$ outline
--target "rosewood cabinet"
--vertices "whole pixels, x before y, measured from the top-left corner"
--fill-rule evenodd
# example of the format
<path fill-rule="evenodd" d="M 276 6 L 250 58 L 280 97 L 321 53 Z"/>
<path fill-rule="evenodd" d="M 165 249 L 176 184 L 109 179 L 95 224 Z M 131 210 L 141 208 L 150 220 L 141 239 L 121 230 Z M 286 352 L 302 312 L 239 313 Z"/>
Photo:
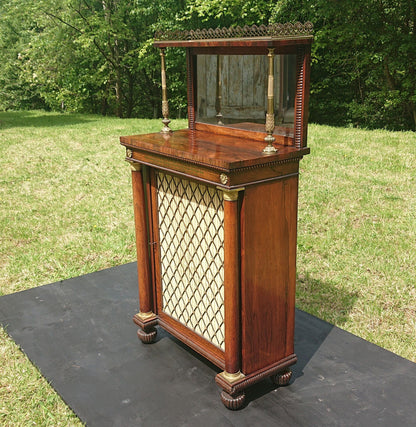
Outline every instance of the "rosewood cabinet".
<path fill-rule="evenodd" d="M 140 340 L 150 344 L 155 338 L 157 324 L 221 368 L 215 382 L 222 388 L 221 399 L 227 408 L 236 409 L 243 405 L 247 387 L 269 376 L 278 385 L 287 385 L 291 376 L 290 366 L 295 363 L 294 342 L 298 184 L 299 162 L 310 150 L 306 147 L 311 33 L 311 25 L 307 23 L 184 32 L 157 34 L 155 45 L 161 49 L 163 129 L 158 133 L 121 137 L 121 144 L 126 147 L 126 160 L 131 163 L 136 234 L 140 312 L 134 316 Z M 185 47 L 187 51 L 189 128 L 172 132 L 169 127 L 165 58 L 165 47 Z"/>

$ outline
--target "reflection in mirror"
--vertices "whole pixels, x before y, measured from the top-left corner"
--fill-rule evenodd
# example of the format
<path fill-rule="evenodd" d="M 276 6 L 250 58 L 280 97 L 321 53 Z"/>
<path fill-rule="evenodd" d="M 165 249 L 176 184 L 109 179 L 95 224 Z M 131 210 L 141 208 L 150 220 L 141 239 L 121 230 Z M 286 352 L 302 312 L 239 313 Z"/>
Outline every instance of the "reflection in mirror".
<path fill-rule="evenodd" d="M 197 55 L 197 121 L 204 123 L 264 132 L 267 103 L 268 55 Z M 293 134 L 295 92 L 296 88 L 296 55 L 275 55 L 274 62 L 274 107 L 276 127 L 274 133 Z"/>
<path fill-rule="evenodd" d="M 222 63 L 222 57 L 221 55 L 217 55 L 216 77 L 216 100 L 215 104 L 217 123 L 219 125 L 223 125 L 224 123 L 222 121 L 223 116 L 221 112 L 222 98 L 222 81 L 221 77 Z"/>

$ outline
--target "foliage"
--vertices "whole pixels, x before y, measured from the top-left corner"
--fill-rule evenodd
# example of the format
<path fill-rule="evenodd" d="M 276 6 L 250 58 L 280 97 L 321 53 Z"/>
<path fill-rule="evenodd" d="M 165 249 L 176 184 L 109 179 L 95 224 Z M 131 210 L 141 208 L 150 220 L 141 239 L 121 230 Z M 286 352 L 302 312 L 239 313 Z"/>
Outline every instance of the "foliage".
<path fill-rule="evenodd" d="M 158 53 L 151 45 L 154 32 L 161 29 L 183 29 L 260 24 L 291 21 L 313 21 L 315 29 L 311 83 L 310 116 L 312 121 L 329 124 L 416 130 L 416 7 L 414 1 L 392 0 L 345 1 L 333 0 L 175 0 L 45 0 L 5 0 L 0 5 L 0 109 L 31 108 L 114 114 L 120 117 L 155 117 L 160 115 L 160 61 Z M 170 109 L 172 117 L 186 115 L 186 87 L 184 51 L 176 48 L 167 60 Z"/>
<path fill-rule="evenodd" d="M 14 75 L 0 64 L 0 70 L 5 77 L 5 89 L 0 102 L 0 108 L 26 108 L 25 94 L 31 92 L 36 93 L 38 102 L 35 107 L 45 107 L 55 110 L 95 112 L 129 117 L 134 116 L 151 117 L 159 114 L 159 85 L 160 75 L 158 54 L 152 46 L 152 39 L 156 27 L 168 27 L 180 3 L 173 0 L 155 0 L 151 4 L 144 0 L 11 0 L 1 8 L 4 13 L 0 32 L 6 36 L 1 50 L 9 56 L 8 64 L 18 65 Z M 15 80 L 23 93 L 11 99 L 7 99 L 8 87 Z M 172 91 L 172 98 L 183 107 L 183 92 L 183 84 L 178 84 L 178 94 Z M 19 15 L 24 15 L 27 19 L 19 26 Z M 182 78 L 177 81 L 186 81 Z"/>
<path fill-rule="evenodd" d="M 416 6 L 413 1 L 391 0 L 369 0 L 365 2 L 358 0 L 350 0 L 346 2 L 334 0 L 314 0 L 313 2 L 301 0 L 282 0 L 276 7 L 273 14 L 274 20 L 312 20 L 315 27 L 315 42 L 313 48 L 313 58 L 311 90 L 311 120 L 323 123 L 397 129 L 416 129 Z"/>
<path fill-rule="evenodd" d="M 210 28 L 236 26 L 253 25 L 268 24 L 272 7 L 275 1 L 271 0 L 189 0 L 187 3 L 187 8 L 184 14 L 184 20 L 190 28 Z"/>
<path fill-rule="evenodd" d="M 0 7 L 0 109 L 5 109 L 18 107 L 23 109 L 44 107 L 46 106 L 35 86 L 33 75 L 28 75 L 27 68 L 22 53 L 29 47 L 31 40 L 39 31 L 37 23 L 31 19 L 30 6 L 26 9 L 21 9 L 15 0 L 12 0 L 1 3 Z"/>

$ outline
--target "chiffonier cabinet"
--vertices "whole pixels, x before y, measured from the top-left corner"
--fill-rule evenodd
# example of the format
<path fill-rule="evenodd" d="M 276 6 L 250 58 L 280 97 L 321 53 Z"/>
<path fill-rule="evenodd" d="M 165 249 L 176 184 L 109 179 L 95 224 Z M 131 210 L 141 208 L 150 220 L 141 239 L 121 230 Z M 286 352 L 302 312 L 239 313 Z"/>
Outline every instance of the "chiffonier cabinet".
<path fill-rule="evenodd" d="M 121 144 L 126 147 L 126 160 L 131 164 L 138 268 L 139 311 L 134 317 L 140 339 L 145 343 L 153 342 L 159 325 L 221 369 L 215 380 L 221 388 L 221 400 L 229 409 L 237 409 L 244 404 L 245 388 L 268 377 L 278 385 L 286 385 L 291 377 L 290 366 L 297 361 L 294 350 L 297 215 L 299 162 L 307 153 L 307 128 L 312 24 L 297 23 L 222 29 L 156 33 L 154 45 L 160 49 L 162 76 L 162 127 L 161 132 L 121 137 Z M 173 131 L 169 127 L 168 89 L 165 63 L 176 50 L 171 48 L 186 48 L 188 101 L 188 129 Z"/>

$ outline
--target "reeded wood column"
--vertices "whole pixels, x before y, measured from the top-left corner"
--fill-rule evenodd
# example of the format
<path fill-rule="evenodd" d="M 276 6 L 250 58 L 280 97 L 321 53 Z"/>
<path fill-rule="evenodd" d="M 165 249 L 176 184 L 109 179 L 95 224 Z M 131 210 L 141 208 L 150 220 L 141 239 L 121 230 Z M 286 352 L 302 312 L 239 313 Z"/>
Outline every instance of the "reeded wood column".
<path fill-rule="evenodd" d="M 239 189 L 227 191 L 222 189 L 224 200 L 224 322 L 225 344 L 225 370 L 216 376 L 216 382 L 223 390 L 221 393 L 221 399 L 224 405 L 230 409 L 237 409 L 241 407 L 245 400 L 245 395 L 244 390 L 237 386 L 246 377 L 241 371 L 241 305 L 240 272 L 239 239 L 240 232 L 239 227 L 238 199 L 239 193 L 243 188 Z"/>
<path fill-rule="evenodd" d="M 157 332 L 154 327 L 157 323 L 157 319 L 156 315 L 153 311 L 153 306 L 152 287 L 148 246 L 148 239 L 146 219 L 146 210 L 144 186 L 142 173 L 140 164 L 131 162 L 132 177 L 133 199 L 135 222 L 136 245 L 137 255 L 138 286 L 139 290 L 139 301 L 140 311 L 132 319 L 139 327 L 137 334 L 140 340 L 144 343 L 152 343 L 155 339 Z"/>
<path fill-rule="evenodd" d="M 223 195 L 224 199 L 224 310 L 225 332 L 225 371 L 222 376 L 228 381 L 232 382 L 242 377 L 241 370 L 241 325 L 240 281 L 239 232 L 238 201 L 239 191 L 244 189 L 237 189 L 239 190 L 224 191 Z"/>
<path fill-rule="evenodd" d="M 146 220 L 144 187 L 142 173 L 140 164 L 136 163 L 130 163 L 132 172 L 132 181 L 133 197 L 135 225 L 137 260 L 140 311 L 139 316 L 143 318 L 147 317 L 151 317 L 153 308 L 152 299 L 152 289 L 148 245 L 148 241 Z"/>

